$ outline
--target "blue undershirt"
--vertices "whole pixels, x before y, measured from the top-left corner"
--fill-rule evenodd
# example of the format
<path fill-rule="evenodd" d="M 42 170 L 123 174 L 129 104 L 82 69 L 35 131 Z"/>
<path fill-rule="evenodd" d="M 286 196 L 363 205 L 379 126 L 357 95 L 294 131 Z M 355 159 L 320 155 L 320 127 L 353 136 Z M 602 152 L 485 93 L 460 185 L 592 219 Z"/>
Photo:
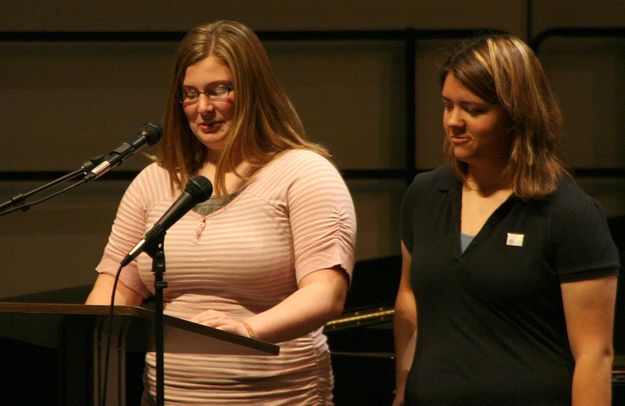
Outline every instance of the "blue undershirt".
<path fill-rule="evenodd" d="M 466 249 L 474 239 L 474 236 L 469 235 L 461 232 L 460 235 L 461 248 L 461 252 L 464 253 Z"/>

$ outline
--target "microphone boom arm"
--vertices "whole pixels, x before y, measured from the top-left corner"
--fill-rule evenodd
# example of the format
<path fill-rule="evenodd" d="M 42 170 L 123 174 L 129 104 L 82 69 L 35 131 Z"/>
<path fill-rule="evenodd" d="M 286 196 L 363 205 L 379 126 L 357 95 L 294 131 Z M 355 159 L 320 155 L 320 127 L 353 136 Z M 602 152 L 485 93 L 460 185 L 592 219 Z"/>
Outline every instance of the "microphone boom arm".
<path fill-rule="evenodd" d="M 100 155 L 91 159 L 84 163 L 81 168 L 71 172 L 51 182 L 26 193 L 14 196 L 4 203 L 0 205 L 0 216 L 2 216 L 18 210 L 27 211 L 30 207 L 44 202 L 56 196 L 72 189 L 82 184 L 98 178 L 115 166 L 119 165 L 126 159 L 147 145 L 153 145 L 160 139 L 162 132 L 161 128 L 157 125 L 152 123 L 147 123 L 139 130 L 139 137 L 130 142 L 125 142 L 106 156 Z M 71 185 L 59 190 L 31 203 L 27 203 L 26 199 L 31 196 L 49 189 L 61 183 L 75 178 L 82 175 L 83 179 Z"/>
<path fill-rule="evenodd" d="M 0 205 L 0 216 L 2 216 L 18 210 L 26 211 L 31 208 L 31 207 L 44 202 L 56 196 L 72 189 L 87 181 L 86 179 L 81 180 L 70 185 L 62 189 L 41 198 L 33 202 L 29 203 L 25 200 L 29 197 L 47 190 L 55 186 L 81 176 L 83 176 L 101 161 L 102 156 L 98 156 L 84 163 L 82 167 L 58 178 L 44 185 L 22 194 L 19 194 L 11 198 L 6 202 Z"/>

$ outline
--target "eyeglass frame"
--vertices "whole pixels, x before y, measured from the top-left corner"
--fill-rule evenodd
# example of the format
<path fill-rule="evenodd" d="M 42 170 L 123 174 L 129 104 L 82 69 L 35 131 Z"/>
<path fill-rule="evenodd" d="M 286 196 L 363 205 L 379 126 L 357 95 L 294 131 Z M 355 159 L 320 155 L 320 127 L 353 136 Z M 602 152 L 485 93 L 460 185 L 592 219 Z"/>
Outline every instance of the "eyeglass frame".
<path fill-rule="evenodd" d="M 176 97 L 177 101 L 182 104 L 196 104 L 200 100 L 200 95 L 204 94 L 208 99 L 210 101 L 221 101 L 226 99 L 234 89 L 234 86 L 231 84 L 223 83 L 218 84 L 207 87 L 202 91 L 195 88 L 186 89 L 182 88 L 178 93 Z M 226 90 L 225 94 L 221 96 L 211 95 L 208 92 L 215 89 L 224 89 Z M 190 91 L 197 94 L 193 99 L 189 100 L 188 95 Z"/>

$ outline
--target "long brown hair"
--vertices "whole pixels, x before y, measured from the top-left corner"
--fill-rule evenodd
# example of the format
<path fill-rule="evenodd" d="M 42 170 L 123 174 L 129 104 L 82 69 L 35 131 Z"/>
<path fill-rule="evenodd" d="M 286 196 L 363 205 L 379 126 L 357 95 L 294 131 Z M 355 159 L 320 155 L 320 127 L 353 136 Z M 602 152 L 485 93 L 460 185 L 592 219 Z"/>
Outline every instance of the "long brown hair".
<path fill-rule="evenodd" d="M 245 161 L 250 165 L 249 171 L 238 176 L 245 178 L 268 163 L 279 153 L 288 149 L 300 148 L 313 150 L 328 158 L 329 154 L 324 148 L 307 140 L 301 121 L 285 92 L 273 73 L 268 55 L 255 33 L 245 25 L 234 21 L 219 21 L 197 26 L 188 32 L 179 45 L 176 55 L 174 73 L 169 92 L 164 123 L 164 135 L 160 145 L 158 161 L 170 174 L 173 185 L 180 187 L 203 166 L 207 157 L 207 149 L 197 139 L 190 129 L 181 104 L 177 100 L 188 67 L 209 56 L 216 56 L 232 71 L 234 89 L 236 96 L 232 128 L 226 138 L 216 170 L 215 191 L 219 194 L 227 193 L 224 182 L 225 172 L 234 171 L 240 162 Z"/>
<path fill-rule="evenodd" d="M 501 106 L 513 121 L 512 144 L 508 164 L 502 175 L 511 180 L 513 193 L 523 199 L 535 199 L 544 197 L 556 189 L 561 177 L 568 173 L 561 150 L 559 142 L 561 130 L 561 115 L 557 100 L 539 61 L 533 52 L 523 41 L 509 34 L 492 34 L 467 41 L 448 59 L 441 70 L 440 79 L 442 86 L 448 74 L 452 74 L 462 85 L 477 96 L 490 103 Z M 468 165 L 454 158 L 452 147 L 446 138 L 444 146 L 452 167 L 461 178 L 466 178 Z"/>

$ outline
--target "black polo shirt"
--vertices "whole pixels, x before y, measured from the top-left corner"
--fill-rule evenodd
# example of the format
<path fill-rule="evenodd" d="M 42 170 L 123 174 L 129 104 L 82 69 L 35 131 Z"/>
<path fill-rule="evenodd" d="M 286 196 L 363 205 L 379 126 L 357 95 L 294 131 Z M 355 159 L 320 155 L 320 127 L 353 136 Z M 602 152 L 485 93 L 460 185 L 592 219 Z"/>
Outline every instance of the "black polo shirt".
<path fill-rule="evenodd" d="M 599 206 L 568 177 L 562 180 L 558 190 L 543 200 L 524 201 L 512 196 L 496 210 L 463 253 L 460 247 L 460 215 L 462 184 L 447 165 L 434 171 L 417 175 L 405 195 L 402 210 L 402 240 L 412 255 L 410 274 L 417 304 L 418 333 L 417 348 L 406 391 L 406 405 L 499 404 L 570 404 L 573 359 L 569 349 L 560 288 L 560 283 L 617 274 L 619 266 L 618 252 L 610 236 L 604 215 Z"/>

